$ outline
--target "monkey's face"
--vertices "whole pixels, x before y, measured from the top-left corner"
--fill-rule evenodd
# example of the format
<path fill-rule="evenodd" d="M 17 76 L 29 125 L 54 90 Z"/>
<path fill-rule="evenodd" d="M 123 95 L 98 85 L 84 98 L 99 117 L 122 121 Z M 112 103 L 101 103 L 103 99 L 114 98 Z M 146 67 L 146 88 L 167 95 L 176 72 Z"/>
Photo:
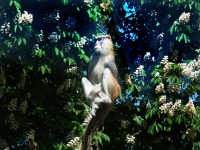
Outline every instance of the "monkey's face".
<path fill-rule="evenodd" d="M 103 38 L 97 38 L 96 40 L 95 47 L 94 48 L 96 52 L 101 52 L 102 48 L 102 46 Z"/>
<path fill-rule="evenodd" d="M 98 38 L 96 39 L 95 48 L 94 46 L 95 52 L 96 52 L 103 53 L 101 54 L 105 53 L 111 49 L 112 49 L 113 45 L 111 39 L 107 37 L 100 37 L 102 38 Z"/>

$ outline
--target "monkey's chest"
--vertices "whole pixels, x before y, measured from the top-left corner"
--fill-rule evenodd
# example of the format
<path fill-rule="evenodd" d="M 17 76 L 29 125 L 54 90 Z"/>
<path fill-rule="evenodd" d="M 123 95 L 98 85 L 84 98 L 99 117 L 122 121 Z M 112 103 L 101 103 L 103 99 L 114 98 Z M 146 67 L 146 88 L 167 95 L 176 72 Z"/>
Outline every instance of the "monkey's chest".
<path fill-rule="evenodd" d="M 105 69 L 104 64 L 98 63 L 97 65 L 93 66 L 90 68 L 92 70 L 89 70 L 89 79 L 92 84 L 98 84 L 102 82 L 103 75 L 104 69 L 104 67 Z"/>

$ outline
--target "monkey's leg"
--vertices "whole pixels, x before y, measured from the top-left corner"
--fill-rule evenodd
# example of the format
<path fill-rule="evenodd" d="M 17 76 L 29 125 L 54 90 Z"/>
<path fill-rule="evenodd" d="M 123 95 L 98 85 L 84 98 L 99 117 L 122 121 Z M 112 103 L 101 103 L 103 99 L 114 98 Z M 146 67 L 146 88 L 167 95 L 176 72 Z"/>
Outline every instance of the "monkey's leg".
<path fill-rule="evenodd" d="M 89 100 L 94 102 L 93 103 L 97 104 L 97 105 L 102 102 L 106 102 L 110 99 L 109 98 L 102 90 L 102 88 L 101 83 L 95 86 L 93 86 L 93 88 L 89 94 L 88 97 L 88 99 L 91 99 Z"/>
<path fill-rule="evenodd" d="M 86 98 L 88 99 L 88 95 L 89 95 L 93 88 L 93 86 L 87 78 L 83 77 L 82 80 L 82 84 Z"/>

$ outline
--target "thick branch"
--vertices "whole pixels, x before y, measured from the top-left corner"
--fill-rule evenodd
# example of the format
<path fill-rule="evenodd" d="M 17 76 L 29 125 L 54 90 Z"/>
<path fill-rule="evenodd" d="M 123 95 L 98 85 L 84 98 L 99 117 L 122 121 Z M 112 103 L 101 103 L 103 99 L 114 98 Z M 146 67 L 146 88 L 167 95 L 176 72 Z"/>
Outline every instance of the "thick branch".
<path fill-rule="evenodd" d="M 81 148 L 81 150 L 92 150 L 92 146 L 91 148 L 92 142 L 92 137 L 95 130 L 101 125 L 102 125 L 108 114 L 112 105 L 113 104 L 109 104 L 101 103 L 100 105 L 99 103 L 99 108 L 96 112 L 96 116 L 91 119 L 87 127 L 83 140 Z"/>

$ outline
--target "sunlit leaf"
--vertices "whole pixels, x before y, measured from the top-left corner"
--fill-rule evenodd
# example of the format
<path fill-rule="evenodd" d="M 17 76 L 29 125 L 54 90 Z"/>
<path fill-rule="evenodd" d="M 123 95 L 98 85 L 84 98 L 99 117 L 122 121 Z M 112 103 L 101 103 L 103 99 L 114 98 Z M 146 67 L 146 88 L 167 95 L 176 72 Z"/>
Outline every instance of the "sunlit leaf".
<path fill-rule="evenodd" d="M 56 56 L 58 56 L 60 51 L 59 50 L 56 46 L 55 50 L 54 48 Z"/>

